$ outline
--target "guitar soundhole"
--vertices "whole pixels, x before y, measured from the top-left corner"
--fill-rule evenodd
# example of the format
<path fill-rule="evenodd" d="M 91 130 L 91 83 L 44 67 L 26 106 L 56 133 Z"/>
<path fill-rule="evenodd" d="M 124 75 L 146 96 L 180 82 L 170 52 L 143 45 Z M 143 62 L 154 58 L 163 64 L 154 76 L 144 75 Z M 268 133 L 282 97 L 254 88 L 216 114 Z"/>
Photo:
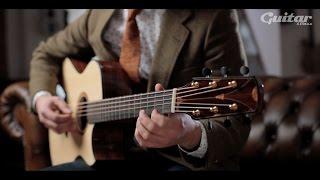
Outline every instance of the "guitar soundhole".
<path fill-rule="evenodd" d="M 86 128 L 88 120 L 87 121 L 87 116 L 85 115 L 81 116 L 78 118 L 78 123 L 79 129 L 82 131 L 80 132 L 84 131 L 85 127 Z M 85 97 L 81 97 L 80 102 L 80 103 L 87 102 L 87 98 Z M 85 106 L 84 108 L 80 110 L 83 112 L 86 112 L 87 110 L 87 109 Z"/>

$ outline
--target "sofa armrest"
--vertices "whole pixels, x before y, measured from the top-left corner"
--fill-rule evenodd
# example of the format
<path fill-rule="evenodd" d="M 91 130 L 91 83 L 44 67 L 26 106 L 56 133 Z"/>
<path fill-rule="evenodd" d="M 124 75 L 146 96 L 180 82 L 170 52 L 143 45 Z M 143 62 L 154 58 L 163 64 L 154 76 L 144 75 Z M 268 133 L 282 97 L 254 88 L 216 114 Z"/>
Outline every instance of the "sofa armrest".
<path fill-rule="evenodd" d="M 47 130 L 38 120 L 37 116 L 30 112 L 31 106 L 31 98 L 29 92 L 28 86 L 28 82 L 24 81 L 11 84 L 4 90 L 0 97 L 0 118 L 1 126 L 8 135 L 14 140 L 23 143 L 24 150 L 25 170 L 35 170 L 50 166 L 50 160 L 48 144 L 48 135 Z"/>

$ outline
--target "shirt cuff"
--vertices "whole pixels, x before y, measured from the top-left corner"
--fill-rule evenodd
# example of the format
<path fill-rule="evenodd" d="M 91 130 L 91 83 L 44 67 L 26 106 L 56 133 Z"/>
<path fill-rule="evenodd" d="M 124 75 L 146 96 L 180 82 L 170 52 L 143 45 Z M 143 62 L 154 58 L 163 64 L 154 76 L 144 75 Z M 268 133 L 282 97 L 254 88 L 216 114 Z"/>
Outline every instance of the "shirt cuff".
<path fill-rule="evenodd" d="M 34 96 L 32 100 L 32 109 L 35 113 L 36 111 L 36 106 L 35 108 L 36 103 L 35 105 L 37 99 L 41 96 L 51 96 L 51 93 L 47 91 L 41 90 L 42 91 L 38 91 Z"/>
<path fill-rule="evenodd" d="M 199 122 L 201 129 L 202 132 L 200 133 L 202 134 L 201 137 L 200 144 L 197 150 L 190 152 L 189 152 L 185 150 L 181 147 L 178 144 L 179 149 L 184 152 L 188 155 L 193 156 L 199 158 L 203 158 L 207 151 L 208 147 L 207 136 L 206 131 L 202 123 Z"/>

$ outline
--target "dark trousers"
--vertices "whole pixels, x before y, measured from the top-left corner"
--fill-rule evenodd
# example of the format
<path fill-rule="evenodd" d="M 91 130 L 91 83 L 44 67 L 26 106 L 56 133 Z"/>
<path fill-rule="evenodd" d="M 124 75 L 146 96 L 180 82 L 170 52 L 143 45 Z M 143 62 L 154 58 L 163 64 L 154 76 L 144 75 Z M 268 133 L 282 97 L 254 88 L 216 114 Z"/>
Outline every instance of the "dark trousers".
<path fill-rule="evenodd" d="M 120 170 L 138 170 L 159 171 L 186 171 L 190 169 L 171 161 L 167 160 L 159 160 L 151 161 L 147 160 L 135 161 L 99 161 L 95 163 L 92 167 L 86 164 L 84 160 L 81 158 L 77 158 L 74 162 L 62 164 L 60 165 L 48 167 L 41 170 L 42 171 L 103 171 L 107 169 L 110 171 L 111 170 L 119 171 Z"/>
<path fill-rule="evenodd" d="M 126 160 L 119 160 L 97 161 L 92 167 L 86 164 L 82 158 L 77 158 L 74 162 L 63 164 L 42 169 L 42 170 L 47 171 L 95 171 L 95 170 L 99 171 L 103 171 L 107 169 L 110 170 L 140 170 L 142 169 L 152 171 L 184 171 L 189 169 L 177 163 L 167 159 L 150 149 L 147 151 L 142 150 L 128 151 L 127 153 Z M 128 138 L 125 144 L 126 149 L 133 149 L 138 146 L 133 138 Z M 125 130 L 128 136 L 134 133 L 134 126 L 127 126 Z"/>

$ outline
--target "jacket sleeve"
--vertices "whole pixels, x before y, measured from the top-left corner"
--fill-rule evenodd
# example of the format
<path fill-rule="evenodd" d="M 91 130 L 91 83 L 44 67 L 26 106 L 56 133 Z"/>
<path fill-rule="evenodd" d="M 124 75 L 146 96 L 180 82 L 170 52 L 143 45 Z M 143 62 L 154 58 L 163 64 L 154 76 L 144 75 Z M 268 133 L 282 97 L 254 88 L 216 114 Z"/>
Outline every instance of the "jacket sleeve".
<path fill-rule="evenodd" d="M 57 77 L 61 70 L 61 64 L 65 57 L 76 56 L 84 56 L 91 53 L 92 50 L 89 44 L 88 39 L 87 26 L 88 22 L 88 18 L 90 15 L 90 9 L 83 14 L 83 15 L 73 22 L 68 25 L 64 30 L 62 30 L 50 37 L 45 41 L 40 42 L 40 43 L 33 53 L 31 62 L 30 67 L 30 79 L 29 84 L 31 96 L 32 98 L 37 91 L 44 90 L 50 92 L 51 94 L 55 94 L 55 89 L 58 82 L 58 78 Z"/>
<path fill-rule="evenodd" d="M 179 162 L 193 170 L 235 170 L 239 169 L 239 153 L 246 142 L 250 131 L 250 118 L 240 115 L 234 116 L 217 118 L 205 119 L 200 121 L 204 126 L 207 134 L 208 148 L 205 156 L 201 159 L 188 155 L 180 150 L 175 154 L 177 163 Z M 246 58 L 238 29 L 238 22 L 237 15 L 235 10 L 221 10 L 214 14 L 208 26 L 204 44 L 204 66 L 211 68 L 219 68 L 223 66 L 228 66 L 231 70 L 230 75 L 240 75 L 240 67 L 247 64 Z M 164 153 L 169 154 L 171 150 L 164 151 Z"/>
<path fill-rule="evenodd" d="M 202 165 L 207 169 L 238 169 L 237 157 L 247 140 L 250 130 L 250 119 L 242 116 L 227 117 L 204 120 L 201 121 L 206 129 L 208 144 L 207 153 L 203 161 L 204 161 Z M 235 10 L 221 10 L 213 19 L 208 27 L 208 31 L 205 43 L 204 57 L 205 60 L 204 65 L 210 68 L 219 68 L 223 66 L 230 68 L 230 75 L 240 75 L 240 67 L 243 65 L 247 65 L 247 62 L 238 28 L 238 18 Z M 231 124 L 227 124 L 226 118 Z"/>

